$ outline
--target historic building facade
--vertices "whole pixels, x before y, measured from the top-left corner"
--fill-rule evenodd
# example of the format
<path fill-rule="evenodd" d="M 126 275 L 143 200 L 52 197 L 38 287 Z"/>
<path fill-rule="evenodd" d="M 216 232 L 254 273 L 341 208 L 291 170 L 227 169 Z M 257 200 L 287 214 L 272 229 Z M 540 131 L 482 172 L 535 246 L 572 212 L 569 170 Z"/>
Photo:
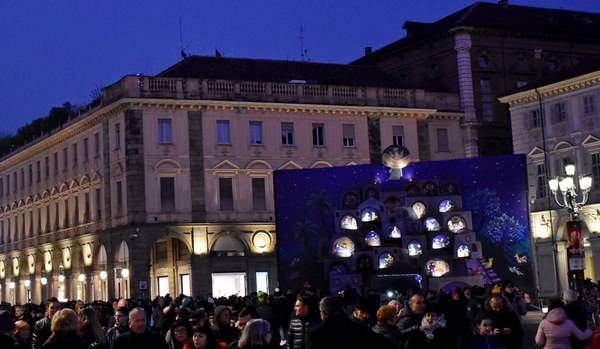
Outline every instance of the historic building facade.
<path fill-rule="evenodd" d="M 406 36 L 378 50 L 366 49 L 364 57 L 357 59 L 356 64 L 372 64 L 400 79 L 407 85 L 422 88 L 431 91 L 445 91 L 459 94 L 462 108 L 465 113 L 464 123 L 471 126 L 464 140 L 467 156 L 512 154 L 511 123 L 507 107 L 496 101 L 498 97 L 504 96 L 545 76 L 568 69 L 592 57 L 600 57 L 600 14 L 510 5 L 507 0 L 496 3 L 477 2 L 432 23 L 405 21 Z"/>
<path fill-rule="evenodd" d="M 600 194 L 600 67 L 597 63 L 594 68 L 585 73 L 579 72 L 567 79 L 548 83 L 501 98 L 500 102 L 509 103 L 512 123 L 513 144 L 515 153 L 527 155 L 531 228 L 536 261 L 539 289 L 542 296 L 553 296 L 568 288 L 567 271 L 567 251 L 566 222 L 570 220 L 569 212 L 557 206 L 548 187 L 548 180 L 565 174 L 564 169 L 565 164 L 576 164 L 576 176 L 592 175 L 593 181 L 588 203 L 583 209 L 580 218 L 583 222 L 583 229 L 585 252 L 585 277 L 597 281 L 600 277 Z"/>
<path fill-rule="evenodd" d="M 21 303 L 57 296 L 61 299 L 105 299 L 111 297 L 151 297 L 164 294 L 223 295 L 248 293 L 258 290 L 270 291 L 277 286 L 276 245 L 272 172 L 278 170 L 363 164 L 376 161 L 382 149 L 393 143 L 406 145 L 415 160 L 464 158 L 462 115 L 456 95 L 395 88 L 391 79 L 383 85 L 384 77 L 373 79 L 377 72 L 370 67 L 257 60 L 240 60 L 191 56 L 157 76 L 127 76 L 103 90 L 101 104 L 50 134 L 0 159 L 0 300 Z M 237 73 L 230 65 L 243 66 Z M 277 71 L 278 76 L 269 76 L 268 71 Z"/>

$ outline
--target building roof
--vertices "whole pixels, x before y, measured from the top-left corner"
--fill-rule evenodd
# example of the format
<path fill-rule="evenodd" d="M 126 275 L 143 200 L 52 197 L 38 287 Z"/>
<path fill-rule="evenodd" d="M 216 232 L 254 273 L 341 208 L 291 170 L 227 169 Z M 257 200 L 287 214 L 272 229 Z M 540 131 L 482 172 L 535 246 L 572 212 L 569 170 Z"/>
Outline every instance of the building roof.
<path fill-rule="evenodd" d="M 186 58 L 157 75 L 157 77 L 174 78 L 189 78 L 251 81 L 289 83 L 290 82 L 300 82 L 328 85 L 359 86 L 390 87 L 399 88 L 403 87 L 400 82 L 391 76 L 372 66 L 291 61 L 259 59 L 233 58 L 201 56 L 191 56 Z"/>
<path fill-rule="evenodd" d="M 367 56 L 357 59 L 354 63 L 365 63 L 371 58 L 422 40 L 431 36 L 447 32 L 454 28 L 461 27 L 472 27 L 484 29 L 500 30 L 523 33 L 534 35 L 548 35 L 581 39 L 600 40 L 600 13 L 594 13 L 506 4 L 483 2 L 477 2 L 434 22 L 428 23 L 406 21 L 403 28 L 407 30 L 407 36 L 380 49 Z"/>
<path fill-rule="evenodd" d="M 581 63 L 573 67 L 556 72 L 556 73 L 547 75 L 542 78 L 522 87 L 511 92 L 511 94 L 534 89 L 540 87 L 556 83 L 562 81 L 575 78 L 584 75 L 597 71 L 600 71 L 600 58 L 594 58 Z"/>

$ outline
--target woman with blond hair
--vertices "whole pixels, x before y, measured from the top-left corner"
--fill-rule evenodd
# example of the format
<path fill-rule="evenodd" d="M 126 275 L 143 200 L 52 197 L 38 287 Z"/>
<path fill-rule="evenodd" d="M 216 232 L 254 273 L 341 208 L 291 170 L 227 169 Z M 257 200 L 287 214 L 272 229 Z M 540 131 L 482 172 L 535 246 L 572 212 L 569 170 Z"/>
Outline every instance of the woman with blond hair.
<path fill-rule="evenodd" d="M 78 334 L 80 327 L 80 322 L 76 313 L 72 310 L 67 308 L 58 311 L 53 316 L 51 322 L 51 328 L 52 334 L 42 346 L 43 349 L 86 349 L 85 345 Z"/>
<path fill-rule="evenodd" d="M 88 349 L 103 349 L 107 348 L 105 335 L 100 323 L 97 318 L 96 313 L 93 308 L 89 307 L 87 308 L 83 308 L 79 310 L 80 329 L 79 334 Z"/>
<path fill-rule="evenodd" d="M 265 349 L 274 348 L 271 344 L 272 335 L 271 334 L 270 325 L 268 321 L 261 319 L 251 319 L 246 325 L 243 330 L 241 334 L 240 340 L 238 341 L 237 346 L 240 349 Z"/>

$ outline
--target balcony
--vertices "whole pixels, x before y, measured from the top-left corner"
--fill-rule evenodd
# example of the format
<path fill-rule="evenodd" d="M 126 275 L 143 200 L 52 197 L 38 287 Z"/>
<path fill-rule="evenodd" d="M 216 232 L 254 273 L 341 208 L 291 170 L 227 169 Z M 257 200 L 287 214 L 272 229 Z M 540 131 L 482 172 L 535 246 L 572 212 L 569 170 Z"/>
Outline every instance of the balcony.
<path fill-rule="evenodd" d="M 434 108 L 448 110 L 459 110 L 458 95 L 446 93 L 432 93 L 421 90 L 369 87 L 309 84 L 301 83 L 283 83 L 175 78 L 159 78 L 143 76 L 126 76 L 114 84 L 103 89 L 102 105 L 106 105 L 123 98 L 181 99 L 198 100 L 227 100 L 282 103 L 319 104 L 365 106 L 379 106 L 425 108 Z"/>

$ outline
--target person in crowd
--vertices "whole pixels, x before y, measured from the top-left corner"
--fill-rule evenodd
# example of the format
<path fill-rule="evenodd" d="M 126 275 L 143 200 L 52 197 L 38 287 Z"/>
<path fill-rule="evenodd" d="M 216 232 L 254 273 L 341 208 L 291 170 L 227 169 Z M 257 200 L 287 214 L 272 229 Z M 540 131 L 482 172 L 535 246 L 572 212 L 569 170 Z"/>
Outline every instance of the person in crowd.
<path fill-rule="evenodd" d="M 14 320 L 14 322 L 21 320 L 25 321 L 31 325 L 32 325 L 32 320 L 30 315 L 27 311 L 26 307 L 22 305 L 16 305 L 14 309 L 15 313 Z"/>
<path fill-rule="evenodd" d="M 472 327 L 477 326 L 476 320 L 480 314 L 484 313 L 486 310 L 485 303 L 486 305 L 486 292 L 485 288 L 477 286 L 473 286 L 471 293 L 471 297 L 468 302 L 467 307 L 466 315 L 469 320 Z"/>
<path fill-rule="evenodd" d="M 272 335 L 270 325 L 268 321 L 261 319 L 253 319 L 248 322 L 242 331 L 240 339 L 235 349 L 267 349 L 274 348 L 276 347 L 271 345 Z"/>
<path fill-rule="evenodd" d="M 128 313 L 129 313 L 127 308 L 122 307 L 116 309 L 114 316 L 115 322 L 114 326 L 110 328 L 106 331 L 106 342 L 109 349 L 113 348 L 114 341 L 116 337 L 129 331 L 128 320 Z"/>
<path fill-rule="evenodd" d="M 444 306 L 445 310 L 444 313 L 447 324 L 447 331 L 442 331 L 448 336 L 447 340 L 451 342 L 448 344 L 452 347 L 459 347 L 466 341 L 470 334 L 469 327 L 464 325 L 468 323 L 467 311 L 469 302 L 467 300 L 464 296 L 460 288 L 453 288 L 450 292 L 449 297 L 442 292 L 440 296 L 445 303 Z"/>
<path fill-rule="evenodd" d="M 517 314 L 517 315 L 522 316 L 526 315 L 527 311 L 527 305 L 524 301 L 520 294 L 519 290 L 514 288 L 513 284 L 509 281 L 505 281 L 503 286 L 503 295 L 510 303 L 513 309 Z"/>
<path fill-rule="evenodd" d="M 0 348 L 5 349 L 12 349 L 16 348 L 16 342 L 13 334 L 15 326 L 10 314 L 8 310 L 0 310 Z"/>
<path fill-rule="evenodd" d="M 370 318 L 368 306 L 365 301 L 359 301 L 354 307 L 352 313 L 352 317 L 351 321 L 356 324 L 357 324 L 367 327 L 365 328 L 370 328 Z M 395 306 L 394 309 L 398 309 Z M 397 316 L 398 314 L 400 312 L 397 312 Z"/>
<path fill-rule="evenodd" d="M 129 325 L 130 331 L 116 337 L 113 344 L 113 349 L 143 349 L 147 348 L 160 349 L 167 349 L 168 347 L 164 339 L 159 336 L 154 334 L 147 329 L 146 314 L 144 308 L 134 308 L 129 313 Z"/>
<path fill-rule="evenodd" d="M 34 326 L 32 336 L 32 349 L 40 349 L 42 346 L 48 339 L 52 333 L 51 328 L 51 320 L 53 316 L 60 308 L 59 302 L 55 299 L 51 299 L 46 303 L 45 317 L 42 319 L 37 321 Z"/>
<path fill-rule="evenodd" d="M 514 349 L 519 349 L 522 347 L 523 335 L 523 330 L 518 315 L 512 310 L 508 308 L 503 297 L 498 294 L 491 296 L 488 302 L 488 309 L 487 314 L 492 320 L 494 329 L 493 333 L 497 337 L 500 347 L 504 347 Z"/>
<path fill-rule="evenodd" d="M 52 316 L 51 327 L 52 334 L 42 346 L 43 349 L 63 349 L 67 348 L 72 349 L 86 349 L 87 347 L 81 338 L 78 333 L 80 329 L 80 322 L 76 313 L 72 309 L 66 308 L 58 311 Z"/>
<path fill-rule="evenodd" d="M 244 328 L 249 321 L 253 319 L 259 318 L 259 316 L 256 310 L 253 306 L 247 306 L 240 310 L 238 314 L 237 319 L 235 323 L 235 327 L 242 332 Z"/>
<path fill-rule="evenodd" d="M 443 348 L 447 347 L 454 348 L 458 347 L 453 342 L 449 342 L 449 338 L 446 331 L 446 322 L 442 313 L 440 316 L 434 309 L 430 309 L 425 312 L 421 325 L 426 338 L 427 348 Z"/>
<path fill-rule="evenodd" d="M 348 349 L 381 348 L 390 348 L 390 346 L 384 338 L 369 330 L 359 325 L 353 324 L 344 312 L 345 309 L 343 301 L 340 297 L 326 297 L 320 300 L 319 307 L 320 315 L 322 322 L 311 331 L 308 336 L 307 349 L 320 349 L 343 348 Z"/>
<path fill-rule="evenodd" d="M 15 336 L 17 348 L 23 349 L 27 349 L 31 348 L 30 331 L 31 327 L 30 327 L 29 323 L 23 320 L 17 320 L 15 323 Z"/>
<path fill-rule="evenodd" d="M 414 294 L 409 300 L 406 316 L 403 317 L 398 324 L 400 331 L 402 344 L 403 343 L 405 349 L 420 349 L 426 346 L 426 338 L 424 333 L 425 329 L 422 325 L 422 322 L 426 308 L 425 304 L 425 300 L 423 296 L 419 294 Z"/>
<path fill-rule="evenodd" d="M 468 349 L 499 349 L 499 345 L 493 332 L 493 324 L 492 319 L 488 316 L 484 313 L 477 315 L 476 321 L 475 334 L 471 337 Z"/>
<path fill-rule="evenodd" d="M 104 332 L 93 308 L 88 307 L 82 309 L 79 311 L 80 329 L 80 335 L 83 341 L 88 349 L 103 349 L 107 348 L 106 337 Z"/>
<path fill-rule="evenodd" d="M 306 348 L 307 341 L 309 332 L 319 324 L 320 320 L 313 308 L 312 303 L 313 303 L 312 298 L 308 296 L 301 295 L 297 297 L 294 307 L 294 312 L 289 324 L 287 339 L 288 349 L 302 349 Z"/>
<path fill-rule="evenodd" d="M 212 327 L 214 333 L 218 343 L 222 342 L 228 345 L 233 342 L 240 338 L 240 331 L 236 328 L 231 325 L 231 311 L 227 306 L 220 305 L 215 308 L 214 319 L 215 324 Z"/>
<path fill-rule="evenodd" d="M 201 327 L 205 326 L 210 328 L 207 315 L 204 310 L 200 309 L 195 309 L 197 310 L 193 310 L 190 314 L 189 323 L 191 327 L 193 327 L 197 326 Z"/>
<path fill-rule="evenodd" d="M 548 349 L 570 349 L 572 348 L 570 340 L 571 336 L 575 336 L 578 340 L 584 340 L 590 338 L 592 334 L 592 332 L 589 328 L 582 332 L 567 316 L 565 309 L 561 307 L 557 307 L 549 312 L 545 319 L 542 320 L 538 327 L 537 333 L 535 337 L 535 341 L 537 345 Z"/>
<path fill-rule="evenodd" d="M 397 311 L 395 307 L 391 305 L 382 305 L 378 310 L 376 314 L 377 321 L 376 325 L 372 328 L 373 332 L 374 332 L 386 338 L 393 347 L 398 348 L 401 343 L 401 337 L 400 332 L 397 326 L 396 327 L 398 320 Z"/>
<path fill-rule="evenodd" d="M 194 326 L 192 329 L 192 342 L 188 341 L 184 346 L 183 349 L 216 349 L 216 339 L 213 332 L 209 326 L 201 325 L 203 326 Z"/>
<path fill-rule="evenodd" d="M 186 343 L 190 341 L 191 337 L 191 331 L 189 327 L 189 321 L 180 320 L 176 320 L 171 327 L 170 330 L 171 335 L 167 342 L 169 349 L 182 349 Z"/>
<path fill-rule="evenodd" d="M 566 313 L 567 318 L 571 320 L 583 332 L 587 327 L 588 317 L 586 312 L 585 305 L 578 301 L 576 291 L 570 289 L 563 292 L 564 309 Z"/>

